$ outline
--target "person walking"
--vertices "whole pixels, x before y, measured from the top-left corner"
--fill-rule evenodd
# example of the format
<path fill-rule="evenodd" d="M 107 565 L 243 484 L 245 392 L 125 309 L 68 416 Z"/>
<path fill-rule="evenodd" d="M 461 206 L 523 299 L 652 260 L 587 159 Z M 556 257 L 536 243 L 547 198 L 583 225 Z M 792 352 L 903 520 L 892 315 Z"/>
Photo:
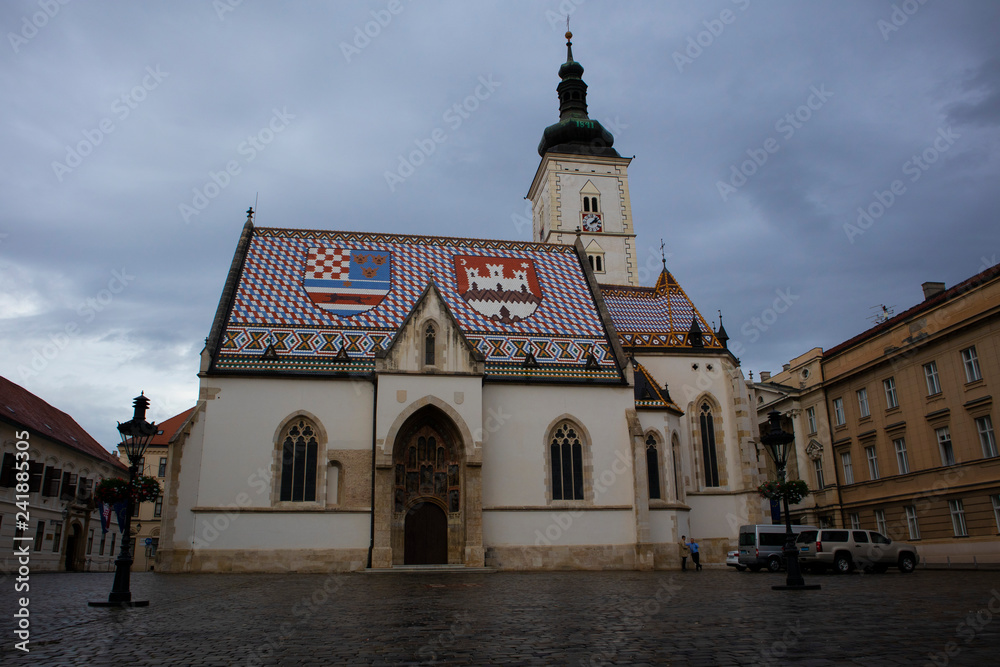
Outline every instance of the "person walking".
<path fill-rule="evenodd" d="M 690 549 L 686 541 L 686 536 L 682 535 L 681 540 L 679 544 L 680 548 L 680 553 L 682 565 L 681 566 L 682 571 L 686 571 L 686 567 L 688 556 L 691 554 Z"/>
<path fill-rule="evenodd" d="M 693 537 L 687 545 L 690 549 L 691 557 L 696 567 L 696 571 L 702 571 L 702 566 L 700 563 L 700 559 L 699 546 Z"/>

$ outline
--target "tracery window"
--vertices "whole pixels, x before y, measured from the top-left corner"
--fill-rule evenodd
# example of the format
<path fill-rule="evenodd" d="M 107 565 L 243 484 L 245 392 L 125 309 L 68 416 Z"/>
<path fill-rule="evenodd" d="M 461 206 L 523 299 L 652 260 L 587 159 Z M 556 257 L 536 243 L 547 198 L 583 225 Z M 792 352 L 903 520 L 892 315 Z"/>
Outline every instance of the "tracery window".
<path fill-rule="evenodd" d="M 706 402 L 702 404 L 700 411 L 700 426 L 706 487 L 719 487 L 719 473 L 715 438 L 714 427 L 714 419 L 710 405 Z"/>
<path fill-rule="evenodd" d="M 652 435 L 648 435 L 645 442 L 646 446 L 646 457 L 648 481 L 649 495 L 649 499 L 662 499 L 660 483 L 659 464 L 659 460 L 657 442 Z"/>
<path fill-rule="evenodd" d="M 550 442 L 551 481 L 552 495 L 552 500 L 584 500 L 583 450 L 583 443 L 579 434 L 571 422 L 566 421 L 559 424 Z"/>
<path fill-rule="evenodd" d="M 436 334 L 433 325 L 428 325 L 425 332 L 425 365 L 435 365 L 435 342 Z"/>
<path fill-rule="evenodd" d="M 296 502 L 314 502 L 316 498 L 317 465 L 318 445 L 315 428 L 308 420 L 300 418 L 292 421 L 286 429 L 281 440 L 282 446 L 280 500 Z"/>

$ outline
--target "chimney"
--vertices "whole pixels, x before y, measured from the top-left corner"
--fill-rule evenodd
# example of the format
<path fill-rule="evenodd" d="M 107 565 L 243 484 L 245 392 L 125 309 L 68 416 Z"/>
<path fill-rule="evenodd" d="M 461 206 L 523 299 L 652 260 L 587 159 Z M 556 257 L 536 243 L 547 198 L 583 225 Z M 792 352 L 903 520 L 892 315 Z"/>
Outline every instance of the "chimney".
<path fill-rule="evenodd" d="M 941 282 L 923 282 L 922 287 L 925 300 L 944 292 L 945 290 L 945 283 Z"/>
<path fill-rule="evenodd" d="M 783 371 L 789 371 L 790 369 L 790 363 L 786 363 L 782 365 Z"/>
<path fill-rule="evenodd" d="M 760 379 L 762 382 L 765 381 L 769 381 L 771 377 L 771 373 L 768 371 L 761 371 L 760 374 Z"/>

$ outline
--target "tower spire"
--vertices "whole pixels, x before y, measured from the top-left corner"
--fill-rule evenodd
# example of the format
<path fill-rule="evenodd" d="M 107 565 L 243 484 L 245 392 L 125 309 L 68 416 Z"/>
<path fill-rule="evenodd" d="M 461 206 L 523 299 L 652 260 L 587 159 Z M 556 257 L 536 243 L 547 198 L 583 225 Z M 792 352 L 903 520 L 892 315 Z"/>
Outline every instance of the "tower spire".
<path fill-rule="evenodd" d="M 567 28 L 566 36 L 567 60 L 559 67 L 559 76 L 561 80 L 557 87 L 559 102 L 559 122 L 546 128 L 538 148 L 539 155 L 543 156 L 550 151 L 554 152 L 613 157 L 621 157 L 613 148 L 614 136 L 597 121 L 588 117 L 587 96 L 587 85 L 582 78 L 584 67 L 573 59 L 571 33 Z"/>

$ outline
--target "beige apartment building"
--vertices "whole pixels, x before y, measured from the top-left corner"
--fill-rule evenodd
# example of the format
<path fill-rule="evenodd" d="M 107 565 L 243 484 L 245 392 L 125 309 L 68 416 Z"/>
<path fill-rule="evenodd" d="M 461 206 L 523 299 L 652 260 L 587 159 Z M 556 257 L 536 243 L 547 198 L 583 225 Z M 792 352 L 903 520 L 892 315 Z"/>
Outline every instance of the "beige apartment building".
<path fill-rule="evenodd" d="M 923 560 L 932 563 L 970 564 L 1000 563 L 1000 461 L 995 430 L 997 408 L 992 395 L 1000 385 L 1000 266 L 991 267 L 949 290 L 941 283 L 923 283 L 924 301 L 825 352 L 817 348 L 794 360 L 772 378 L 764 374 L 756 386 L 759 423 L 765 423 L 768 410 L 777 409 L 785 414 L 796 436 L 796 459 L 789 469 L 818 491 L 792 510 L 799 522 L 875 529 L 892 537 L 918 543 Z"/>

